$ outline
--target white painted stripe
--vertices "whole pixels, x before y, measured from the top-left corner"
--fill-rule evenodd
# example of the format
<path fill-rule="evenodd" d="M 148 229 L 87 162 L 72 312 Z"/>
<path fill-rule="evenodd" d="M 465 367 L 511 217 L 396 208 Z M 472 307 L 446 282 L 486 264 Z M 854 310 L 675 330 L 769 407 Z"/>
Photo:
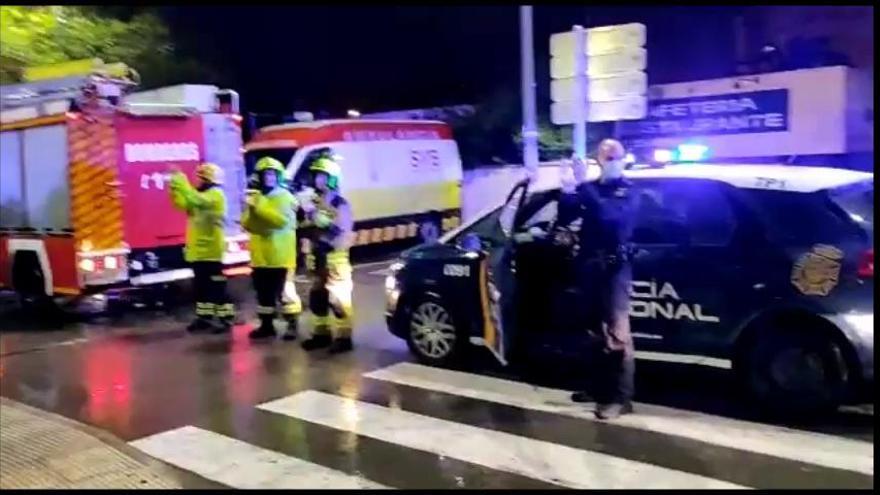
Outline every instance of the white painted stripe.
<path fill-rule="evenodd" d="M 608 455 L 439 419 L 315 391 L 306 391 L 258 406 L 261 409 L 400 445 L 407 447 L 461 460 L 493 469 L 509 472 L 552 483 L 581 488 L 741 488 L 737 485 L 709 478 Z"/>
<path fill-rule="evenodd" d="M 390 270 L 386 268 L 387 269 L 384 269 L 368 272 L 369 275 L 383 277 L 387 276 L 391 274 Z"/>
<path fill-rule="evenodd" d="M 688 364 L 694 364 L 719 368 L 724 369 L 732 369 L 732 362 L 729 360 L 697 355 L 692 355 L 672 353 L 668 353 L 649 351 L 636 351 L 634 356 L 638 359 L 644 360 Z"/>
<path fill-rule="evenodd" d="M 851 439 L 726 418 L 695 412 L 645 404 L 636 404 L 636 413 L 615 419 L 615 424 L 714 444 L 720 446 L 778 457 L 833 468 L 873 475 L 873 444 Z M 436 368 L 410 363 L 401 363 L 363 375 L 369 378 L 503 404 L 595 421 L 592 411 L 570 401 L 570 392 L 474 374 Z"/>
<path fill-rule="evenodd" d="M 360 477 L 351 475 L 316 464 L 258 447 L 236 439 L 192 426 L 186 426 L 130 442 L 132 446 L 158 459 L 211 480 L 234 488 L 251 489 L 278 489 L 282 488 L 309 489 L 357 489 L 386 487 Z"/>
<path fill-rule="evenodd" d="M 132 285 L 145 285 L 168 282 L 192 278 L 194 276 L 191 268 L 184 268 L 182 269 L 178 269 L 154 273 L 150 273 L 133 277 L 129 280 Z"/>
<path fill-rule="evenodd" d="M 377 266 L 388 265 L 392 264 L 394 260 L 385 260 L 381 261 L 362 263 L 354 265 L 354 268 L 368 268 Z"/>

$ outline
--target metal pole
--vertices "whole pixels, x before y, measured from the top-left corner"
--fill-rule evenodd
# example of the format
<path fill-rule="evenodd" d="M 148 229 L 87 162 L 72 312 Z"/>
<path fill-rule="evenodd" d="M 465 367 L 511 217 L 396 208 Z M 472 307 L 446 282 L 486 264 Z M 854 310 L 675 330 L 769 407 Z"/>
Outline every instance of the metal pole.
<path fill-rule="evenodd" d="M 532 6 L 520 6 L 521 74 L 521 94 L 523 118 L 522 134 L 523 138 L 523 155 L 526 172 L 529 177 L 536 177 L 539 159 L 538 152 L 538 133 L 536 121 L 536 90 L 534 56 Z"/>
<path fill-rule="evenodd" d="M 575 25 L 573 29 L 575 40 L 575 48 L 574 53 L 575 61 L 575 84 L 573 141 L 574 153 L 582 159 L 586 159 L 586 122 L 588 117 L 587 100 L 587 78 L 586 33 L 583 27 L 579 25 Z"/>

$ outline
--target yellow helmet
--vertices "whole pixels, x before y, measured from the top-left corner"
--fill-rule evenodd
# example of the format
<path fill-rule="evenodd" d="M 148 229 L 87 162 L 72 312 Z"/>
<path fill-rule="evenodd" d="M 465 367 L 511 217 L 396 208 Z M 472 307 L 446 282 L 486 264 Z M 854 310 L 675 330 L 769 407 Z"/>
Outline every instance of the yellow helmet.
<path fill-rule="evenodd" d="M 332 189 L 338 189 L 341 176 L 341 168 L 339 164 L 330 158 L 322 157 L 314 161 L 310 167 L 309 170 L 314 173 L 320 172 L 325 173 L 330 177 L 327 182 L 327 186 Z"/>
<path fill-rule="evenodd" d="M 203 180 L 203 181 L 218 185 L 223 183 L 223 172 L 221 168 L 215 164 L 206 162 L 199 165 L 196 170 L 195 176 Z"/>
<path fill-rule="evenodd" d="M 275 170 L 280 174 L 278 175 L 283 175 L 285 169 L 283 164 L 278 160 L 269 156 L 265 156 L 257 161 L 255 168 L 255 172 L 261 172 L 265 170 Z"/>

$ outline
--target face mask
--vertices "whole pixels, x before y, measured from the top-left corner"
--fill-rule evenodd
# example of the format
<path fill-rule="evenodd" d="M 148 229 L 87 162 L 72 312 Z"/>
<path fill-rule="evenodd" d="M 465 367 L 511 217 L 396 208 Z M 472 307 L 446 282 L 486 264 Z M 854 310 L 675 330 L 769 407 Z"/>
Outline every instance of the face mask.
<path fill-rule="evenodd" d="M 600 180 L 604 182 L 621 178 L 626 164 L 627 163 L 623 160 L 606 161 L 603 165 Z"/>
<path fill-rule="evenodd" d="M 273 190 L 279 185 L 277 175 L 273 170 L 269 172 L 263 172 L 260 178 L 260 188 L 263 193 L 267 194 Z M 270 187 L 267 183 L 267 174 L 271 174 L 276 176 L 275 184 Z"/>

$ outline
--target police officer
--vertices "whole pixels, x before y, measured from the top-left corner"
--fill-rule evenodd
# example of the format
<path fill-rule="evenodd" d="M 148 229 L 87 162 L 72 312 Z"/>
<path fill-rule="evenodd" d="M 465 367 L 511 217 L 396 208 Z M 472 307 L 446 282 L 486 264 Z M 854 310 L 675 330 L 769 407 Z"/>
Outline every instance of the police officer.
<path fill-rule="evenodd" d="M 611 419 L 632 412 L 631 400 L 634 392 L 634 351 L 629 318 L 629 292 L 631 281 L 631 249 L 630 242 L 635 212 L 634 195 L 629 181 L 622 176 L 625 166 L 625 152 L 621 143 L 610 138 L 600 143 L 596 162 L 602 168 L 599 181 L 586 182 L 586 164 L 578 159 L 572 160 L 576 182 L 574 190 L 562 195 L 560 202 L 560 217 L 574 212 L 581 221 L 578 237 L 578 248 L 575 258 L 579 286 L 590 295 L 592 330 L 594 338 L 590 361 L 593 369 L 591 390 L 574 393 L 571 399 L 576 402 L 597 401 L 596 416 L 601 419 Z"/>
<path fill-rule="evenodd" d="M 257 295 L 257 311 L 260 321 L 260 326 L 248 335 L 252 339 L 275 337 L 274 322 L 277 306 L 284 296 L 283 316 L 287 323 L 284 340 L 295 340 L 297 333 L 298 317 L 302 310 L 301 302 L 292 283 L 288 283 L 288 274 L 296 271 L 296 211 L 298 206 L 295 198 L 283 185 L 284 166 L 276 158 L 264 157 L 256 162 L 255 172 L 258 176 L 258 189 L 248 189 L 241 224 L 250 234 L 250 247 L 253 284 Z"/>
<path fill-rule="evenodd" d="M 225 240 L 224 229 L 226 210 L 226 199 L 221 187 L 222 181 L 222 171 L 217 165 L 210 163 L 203 163 L 196 168 L 197 184 L 193 187 L 182 172 L 176 171 L 170 179 L 169 190 L 172 201 L 175 206 L 186 213 L 188 218 L 186 232 L 185 260 L 192 264 L 196 305 L 196 318 L 186 329 L 191 332 L 210 329 L 214 333 L 222 333 L 230 329 L 234 318 L 234 308 L 228 297 L 226 286 L 226 277 L 222 271 L 222 259 L 225 249 Z"/>
<path fill-rule="evenodd" d="M 309 307 L 313 315 L 313 334 L 311 338 L 303 342 L 302 346 L 306 351 L 329 347 L 329 353 L 340 353 L 352 350 L 352 294 L 353 290 L 352 269 L 349 257 L 350 238 L 353 226 L 353 218 L 349 203 L 340 193 L 341 168 L 331 157 L 321 156 L 310 167 L 313 178 L 316 195 L 310 204 L 304 204 L 305 219 L 303 226 L 307 232 L 310 250 L 306 261 L 312 277 L 312 286 L 309 296 Z"/>

